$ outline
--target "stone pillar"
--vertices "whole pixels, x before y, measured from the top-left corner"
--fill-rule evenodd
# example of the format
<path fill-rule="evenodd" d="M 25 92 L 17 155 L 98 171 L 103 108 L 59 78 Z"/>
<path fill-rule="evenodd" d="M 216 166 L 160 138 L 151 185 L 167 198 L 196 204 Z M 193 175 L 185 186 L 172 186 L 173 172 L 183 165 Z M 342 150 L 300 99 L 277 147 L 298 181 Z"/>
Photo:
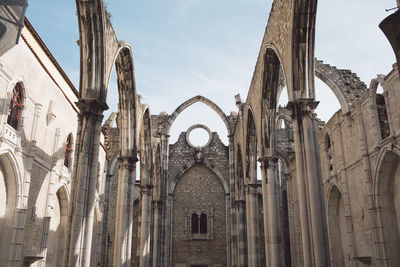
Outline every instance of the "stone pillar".
<path fill-rule="evenodd" d="M 296 156 L 296 170 L 298 181 L 298 189 L 302 234 L 304 266 L 330 266 L 329 255 L 327 240 L 327 233 L 325 205 L 323 197 L 321 167 L 317 137 L 316 127 L 314 127 L 314 121 L 311 116 L 317 103 L 310 101 L 294 102 L 290 103 L 294 117 L 293 122 Z"/>
<path fill-rule="evenodd" d="M 118 186 L 117 198 L 116 215 L 113 261 L 113 266 L 118 267 L 129 267 L 131 262 L 132 231 L 133 215 L 132 216 L 133 205 L 132 194 L 133 188 L 133 184 L 135 180 L 136 171 L 135 170 L 135 166 L 137 159 L 133 157 L 121 157 L 119 159 Z"/>
<path fill-rule="evenodd" d="M 160 226 L 159 222 L 161 217 L 161 207 L 162 203 L 159 201 L 153 201 L 154 222 L 153 233 L 153 267 L 156 267 L 161 266 L 160 263 L 160 245 L 159 247 L 160 241 Z"/>
<path fill-rule="evenodd" d="M 58 144 L 60 133 L 60 129 L 56 127 L 56 132 L 52 152 L 52 167 L 49 178 L 48 185 L 45 214 L 42 228 L 42 232 L 40 252 L 40 256 L 44 257 L 39 264 L 40 267 L 45 267 L 46 261 L 47 250 L 47 246 L 51 216 L 51 210 L 53 207 L 52 199 L 56 193 L 55 188 L 56 171 L 57 157 L 56 153 L 58 148 Z"/>
<path fill-rule="evenodd" d="M 151 197 L 152 190 L 152 186 L 141 186 L 141 212 L 140 235 L 140 244 L 139 253 L 140 267 L 149 267 L 151 263 L 150 247 L 151 243 L 150 229 L 151 221 L 151 207 L 152 195 Z"/>
<path fill-rule="evenodd" d="M 269 157 L 267 158 L 261 159 L 261 165 L 263 177 L 262 183 L 263 189 L 263 199 L 264 221 L 265 240 L 266 248 L 266 258 L 268 254 L 268 266 L 281 266 L 280 244 L 279 231 L 279 220 L 280 220 L 278 208 L 279 206 L 279 197 L 277 187 L 279 186 L 278 161 L 278 157 Z"/>
<path fill-rule="evenodd" d="M 169 266 L 169 251 L 170 247 L 169 242 L 170 228 L 168 227 L 170 222 L 169 209 L 170 208 L 168 200 L 169 196 L 168 195 L 169 189 L 168 182 L 168 171 L 169 139 L 169 135 L 165 134 L 161 134 L 161 158 L 162 156 L 161 169 L 162 167 L 160 182 L 161 182 L 160 199 L 162 199 L 161 205 L 161 209 L 160 242 L 160 261 L 159 259 L 160 266 Z"/>
<path fill-rule="evenodd" d="M 78 118 L 78 131 L 75 152 L 75 161 L 72 179 L 75 180 L 73 184 L 74 188 L 71 193 L 72 199 L 70 223 L 71 223 L 68 241 L 69 242 L 68 251 L 67 267 L 90 267 L 90 258 L 93 226 L 94 214 L 94 207 L 98 167 L 98 160 L 100 141 L 102 114 L 107 107 L 105 103 L 101 103 L 94 99 L 81 99 L 77 104 L 80 111 Z"/>
<path fill-rule="evenodd" d="M 235 233 L 236 226 L 235 215 L 235 196 L 233 192 L 235 191 L 235 178 L 234 180 L 235 175 L 234 156 L 233 135 L 228 135 L 228 139 L 229 143 L 228 145 L 229 151 L 229 182 L 230 180 L 229 187 L 229 199 L 227 211 L 227 224 L 226 229 L 229 230 L 227 234 L 228 234 L 228 241 L 227 262 L 228 267 L 237 265 L 237 251 L 234 249 L 238 246 L 236 245 L 237 239 L 237 233 Z"/>
<path fill-rule="evenodd" d="M 259 236 L 258 213 L 258 205 L 257 188 L 257 184 L 246 184 L 246 202 L 247 234 L 248 256 L 248 267 L 259 267 L 259 251 L 258 240 Z"/>
<path fill-rule="evenodd" d="M 235 202 L 236 208 L 237 224 L 238 242 L 237 240 L 238 261 L 238 266 L 241 267 L 247 266 L 246 252 L 247 248 L 246 231 L 245 210 L 246 204 L 244 200 L 236 200 Z"/>

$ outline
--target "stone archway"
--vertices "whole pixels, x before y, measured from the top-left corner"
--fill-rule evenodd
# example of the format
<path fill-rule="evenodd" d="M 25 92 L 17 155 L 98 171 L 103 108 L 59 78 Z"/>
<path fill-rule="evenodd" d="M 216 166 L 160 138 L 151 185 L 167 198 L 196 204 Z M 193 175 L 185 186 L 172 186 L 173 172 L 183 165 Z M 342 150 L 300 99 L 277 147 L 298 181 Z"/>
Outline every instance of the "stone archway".
<path fill-rule="evenodd" d="M 176 108 L 174 112 L 169 116 L 167 126 L 164 132 L 168 135 L 170 131 L 172 125 L 175 120 L 181 112 L 190 106 L 198 102 L 200 102 L 208 106 L 214 110 L 220 117 L 223 121 L 227 129 L 228 135 L 231 135 L 232 132 L 231 127 L 229 121 L 227 117 L 220 107 L 210 100 L 205 97 L 199 95 L 189 99 Z"/>
<path fill-rule="evenodd" d="M 378 242 L 384 244 L 388 266 L 400 266 L 400 256 L 397 249 L 400 247 L 400 151 L 396 149 L 385 148 L 380 155 L 375 174 L 374 185 L 374 191 L 376 195 L 375 200 L 375 206 L 379 207 L 377 217 L 378 215 L 378 220 L 381 224 L 382 234 L 378 236 Z"/>
<path fill-rule="evenodd" d="M 7 242 L 2 242 L 0 245 L 0 262 L 7 263 L 16 259 L 21 259 L 18 250 L 18 246 L 21 251 L 22 249 L 22 242 L 23 244 L 22 236 L 18 237 L 17 234 L 22 235 L 16 230 L 18 221 L 20 224 L 21 216 L 26 215 L 18 211 L 21 210 L 22 187 L 21 178 L 19 174 L 18 167 L 14 154 L 9 151 L 3 151 L 0 155 L 0 183 L 2 184 L 0 187 L 5 191 L 2 192 L 2 201 L 0 205 L 0 236 L 1 240 L 7 240 Z M 16 238 L 22 238 L 20 240 Z M 14 253 L 10 253 L 11 250 Z"/>
<path fill-rule="evenodd" d="M 350 261 L 349 239 L 347 235 L 347 224 L 345 214 L 345 208 L 343 196 L 337 185 L 331 185 L 327 200 L 327 210 L 328 230 L 330 250 L 331 260 L 331 266 L 352 266 L 352 261 Z"/>
<path fill-rule="evenodd" d="M 119 42 L 112 27 L 109 15 L 106 10 L 102 0 L 90 1 L 76 0 L 80 37 L 79 43 L 80 49 L 80 87 L 78 107 L 80 111 L 75 153 L 75 163 L 72 178 L 71 198 L 73 202 L 68 221 L 67 248 L 67 256 L 64 266 L 90 266 L 91 242 L 93 234 L 93 226 L 100 140 L 103 111 L 109 108 L 106 103 L 108 84 L 114 62 L 116 69 L 118 82 L 119 100 L 120 155 L 120 166 L 118 178 L 117 217 L 116 233 L 114 243 L 114 261 L 113 265 L 117 267 L 130 261 L 131 253 L 130 248 L 131 244 L 132 206 L 134 201 L 130 198 L 135 175 L 136 149 L 135 136 L 137 108 L 139 101 L 136 93 L 132 53 L 128 44 L 124 42 Z"/>

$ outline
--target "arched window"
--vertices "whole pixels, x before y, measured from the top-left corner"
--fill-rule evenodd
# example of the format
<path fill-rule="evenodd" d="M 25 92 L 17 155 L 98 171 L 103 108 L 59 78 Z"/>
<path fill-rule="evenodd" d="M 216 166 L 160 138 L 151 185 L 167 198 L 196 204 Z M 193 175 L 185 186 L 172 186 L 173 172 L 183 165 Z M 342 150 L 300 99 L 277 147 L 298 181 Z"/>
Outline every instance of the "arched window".
<path fill-rule="evenodd" d="M 382 140 L 390 136 L 390 130 L 388 118 L 385 100 L 383 94 L 377 93 L 376 96 L 376 102 L 378 117 L 380 129 Z"/>
<path fill-rule="evenodd" d="M 328 160 L 328 164 L 329 172 L 328 170 L 329 175 L 333 174 L 333 169 L 334 171 L 333 164 L 333 151 L 332 142 L 329 134 L 327 134 L 326 137 L 326 151 Z"/>
<path fill-rule="evenodd" d="M 70 133 L 67 138 L 65 153 L 64 162 L 64 166 L 68 168 L 69 168 L 71 160 L 72 146 L 72 133 Z"/>
<path fill-rule="evenodd" d="M 199 224 L 198 215 L 195 213 L 192 214 L 191 223 L 191 230 L 192 234 L 196 234 L 199 233 Z"/>
<path fill-rule="evenodd" d="M 22 88 L 21 83 L 17 83 L 14 87 L 12 94 L 8 115 L 7 123 L 15 129 L 17 130 L 18 128 L 18 124 L 20 119 L 22 107 L 22 97 L 23 99 Z"/>
<path fill-rule="evenodd" d="M 200 216 L 200 234 L 206 234 L 207 232 L 207 215 L 203 213 Z"/>

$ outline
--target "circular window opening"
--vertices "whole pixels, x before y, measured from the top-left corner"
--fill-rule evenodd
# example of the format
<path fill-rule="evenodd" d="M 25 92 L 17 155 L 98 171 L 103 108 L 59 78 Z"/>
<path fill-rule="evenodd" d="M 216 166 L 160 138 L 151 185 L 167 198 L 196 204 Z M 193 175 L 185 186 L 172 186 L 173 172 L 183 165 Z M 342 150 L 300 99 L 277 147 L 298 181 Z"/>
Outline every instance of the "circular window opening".
<path fill-rule="evenodd" d="M 211 133 L 209 129 L 204 125 L 193 125 L 193 126 L 189 128 L 187 132 L 186 137 L 187 140 L 189 145 L 195 148 L 199 148 L 207 146 L 210 143 L 211 139 Z"/>

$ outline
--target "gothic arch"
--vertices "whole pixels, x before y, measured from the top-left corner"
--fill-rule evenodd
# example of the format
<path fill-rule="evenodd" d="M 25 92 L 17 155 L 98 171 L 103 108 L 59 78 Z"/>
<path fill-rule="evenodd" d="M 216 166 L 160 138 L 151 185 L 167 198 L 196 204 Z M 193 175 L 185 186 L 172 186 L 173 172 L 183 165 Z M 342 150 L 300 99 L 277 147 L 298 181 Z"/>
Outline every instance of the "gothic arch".
<path fill-rule="evenodd" d="M 250 107 L 247 110 L 246 131 L 245 141 L 246 140 L 245 160 L 246 162 L 245 167 L 245 171 L 246 183 L 256 183 L 257 177 L 257 159 L 259 155 L 259 151 L 258 147 L 259 143 L 257 139 L 257 128 L 256 130 L 257 125 L 254 119 L 253 113 Z"/>
<path fill-rule="evenodd" d="M 120 149 L 122 157 L 133 157 L 134 155 L 136 146 L 135 141 L 136 117 L 137 96 L 134 73 L 134 67 L 133 58 L 130 45 L 125 42 L 120 42 L 119 45 L 120 45 L 117 56 L 115 60 L 115 64 L 117 76 L 119 97 L 118 127 L 120 130 Z"/>
<path fill-rule="evenodd" d="M 261 121 L 262 125 L 261 132 L 261 140 L 263 149 L 262 153 L 272 155 L 274 154 L 275 146 L 275 135 L 277 111 L 277 105 L 281 92 L 284 87 L 279 85 L 284 81 L 286 81 L 285 73 L 282 67 L 281 60 L 275 47 L 271 44 L 268 44 L 264 56 L 264 67 L 262 81 L 262 97 L 261 104 L 262 110 Z"/>
<path fill-rule="evenodd" d="M 377 234 L 378 239 L 377 241 L 386 256 L 388 266 L 398 266 L 400 263 L 400 257 L 398 253 L 398 248 L 400 244 L 400 194 L 399 190 L 400 186 L 400 148 L 388 146 L 383 148 L 379 156 L 375 170 L 373 182 L 374 192 L 374 206 L 377 207 L 377 226 L 378 231 L 382 231 Z"/>
<path fill-rule="evenodd" d="M 152 145 L 151 136 L 151 132 L 150 111 L 148 107 L 143 111 L 142 123 L 140 124 L 139 135 L 139 143 L 138 141 L 139 146 L 140 168 L 140 175 L 141 185 L 153 185 L 153 174 L 152 172 L 153 168 Z M 142 180 L 142 176 L 145 177 L 145 180 Z"/>
<path fill-rule="evenodd" d="M 342 114 L 346 114 L 350 112 L 349 106 L 342 91 L 338 86 L 331 78 L 329 74 L 325 73 L 323 69 L 317 64 L 316 65 L 315 72 L 315 76 L 318 78 L 328 86 L 335 95 L 337 99 L 339 102 L 342 112 Z"/>
<path fill-rule="evenodd" d="M 62 181 L 61 183 L 56 186 L 54 193 L 54 197 L 57 201 L 53 205 L 52 212 L 52 216 L 51 220 L 55 220 L 54 216 L 54 212 L 58 209 L 55 205 L 59 205 L 59 222 L 56 233 L 50 231 L 49 238 L 47 242 L 47 246 L 50 251 L 52 260 L 52 266 L 62 261 L 65 248 L 64 249 L 65 243 L 65 233 L 68 222 L 68 215 L 69 195 L 69 191 L 66 183 Z M 55 224 L 51 221 L 50 224 Z M 55 251 L 51 252 L 54 248 Z"/>
<path fill-rule="evenodd" d="M 227 117 L 220 107 L 210 100 L 205 97 L 198 95 L 194 97 L 189 99 L 176 108 L 174 112 L 169 116 L 166 129 L 165 128 L 165 133 L 168 135 L 170 131 L 172 125 L 175 120 L 180 113 L 187 108 L 192 105 L 198 102 L 200 102 L 208 106 L 214 110 L 220 117 L 223 121 L 227 129 L 228 135 L 232 134 L 230 123 Z"/>
<path fill-rule="evenodd" d="M 291 43 L 292 68 L 293 72 L 291 78 L 293 81 L 293 91 L 299 91 L 299 97 L 315 99 L 314 82 L 314 54 L 315 32 L 315 24 L 317 8 L 317 0 L 312 0 L 310 1 L 292 1 L 293 9 L 293 13 Z"/>
<path fill-rule="evenodd" d="M 12 236 L 10 232 L 14 232 L 13 228 L 16 226 L 14 221 L 20 220 L 19 215 L 16 211 L 23 208 L 23 199 L 22 180 L 18 163 L 15 155 L 9 149 L 4 151 L 0 152 L 0 174 L 5 186 L 6 197 L 6 201 L 0 204 L 1 205 L 5 204 L 4 211 L 4 218 L 1 218 L 1 230 L 0 234 L 1 240 L 8 241 L 0 243 L 0 262 L 5 263 L 9 260 L 8 255 L 9 249 L 16 249 L 16 236 Z"/>
<path fill-rule="evenodd" d="M 245 199 L 244 192 L 244 176 L 243 159 L 242 155 L 243 151 L 242 151 L 240 143 L 237 144 L 237 149 L 233 151 L 237 151 L 236 155 L 235 156 L 235 176 L 234 174 L 235 180 L 235 196 L 236 200 L 243 200 Z"/>
<path fill-rule="evenodd" d="M 379 85 L 381 85 L 385 95 L 386 92 L 387 94 L 386 87 L 386 83 L 384 79 L 385 77 L 382 75 L 378 75 L 378 77 L 371 80 L 370 84 L 369 95 L 369 101 L 371 109 L 372 115 L 372 119 L 375 125 L 375 129 L 377 138 L 377 143 L 384 139 L 382 135 L 382 127 L 389 127 L 389 137 L 392 130 L 390 126 L 389 119 L 390 121 L 388 110 L 388 103 L 384 100 L 386 100 L 384 96 L 382 96 L 384 103 L 383 108 L 387 118 L 387 122 L 386 123 L 381 121 L 379 115 L 378 111 L 377 98 L 377 90 Z"/>
<path fill-rule="evenodd" d="M 11 99 L 13 96 L 13 91 L 16 85 L 19 84 L 22 92 L 21 107 L 21 111 L 18 124 L 17 123 L 17 128 L 14 130 L 18 133 L 21 133 L 22 131 L 24 114 L 26 106 L 26 100 L 28 99 L 28 95 L 27 84 L 24 78 L 20 76 L 16 76 L 18 77 L 15 77 L 9 82 L 7 90 L 7 101 L 5 101 L 3 109 L 3 114 L 7 114 L 9 110 L 5 110 L 10 108 L 10 103 Z M 8 115 L 6 120 L 7 121 L 8 119 Z"/>
<path fill-rule="evenodd" d="M 169 190 L 169 194 L 173 195 L 175 191 L 176 186 L 178 183 L 180 179 L 190 168 L 199 163 L 194 160 L 191 161 L 186 163 L 182 165 L 177 174 L 170 183 Z M 208 161 L 204 159 L 200 164 L 210 169 L 219 179 L 224 189 L 225 195 L 229 194 L 229 186 L 224 177 L 222 173 L 213 163 Z"/>
<path fill-rule="evenodd" d="M 103 1 L 88 1 L 76 0 L 76 4 L 77 8 L 80 38 L 79 42 L 81 58 L 80 59 L 80 89 L 79 96 L 83 99 L 94 99 L 98 101 L 100 108 L 107 109 L 106 102 L 107 90 L 108 82 L 116 54 L 118 50 L 118 43 L 107 12 L 104 5 Z"/>
<path fill-rule="evenodd" d="M 335 183 L 331 183 L 328 188 L 327 192 L 327 213 L 328 231 L 329 243 L 331 258 L 331 266 L 350 266 L 351 262 L 349 261 L 350 257 L 350 251 L 349 247 L 346 221 L 345 214 L 345 210 L 344 199 L 342 191 L 340 186 Z"/>

